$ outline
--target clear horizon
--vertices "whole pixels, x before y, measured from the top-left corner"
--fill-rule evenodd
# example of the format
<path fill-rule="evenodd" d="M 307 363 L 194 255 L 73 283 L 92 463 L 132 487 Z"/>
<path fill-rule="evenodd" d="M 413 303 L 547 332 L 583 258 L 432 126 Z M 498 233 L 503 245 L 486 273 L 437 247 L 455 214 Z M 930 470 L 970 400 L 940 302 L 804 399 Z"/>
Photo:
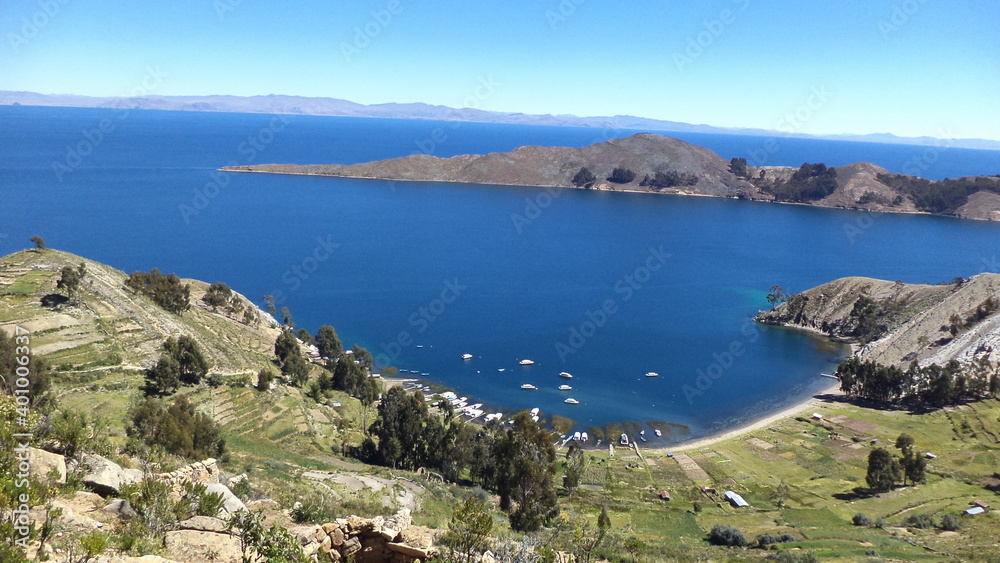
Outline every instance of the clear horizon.
<path fill-rule="evenodd" d="M 621 115 L 730 128 L 753 128 L 814 135 L 889 133 L 903 137 L 1000 139 L 1000 114 L 991 110 L 1000 81 L 1000 36 L 993 31 L 1000 4 L 970 1 L 943 3 L 915 0 L 882 3 L 844 2 L 832 5 L 724 0 L 661 7 L 607 6 L 582 0 L 555 0 L 535 6 L 494 2 L 472 6 L 452 0 L 426 5 L 394 0 L 334 5 L 313 0 L 275 9 L 237 0 L 184 0 L 162 5 L 110 0 L 97 9 L 67 0 L 9 1 L 0 17 L 3 45 L 0 58 L 0 89 L 55 94 L 122 97 L 140 91 L 149 95 L 285 95 L 342 99 L 364 104 L 418 103 L 516 113 L 591 116 Z"/>

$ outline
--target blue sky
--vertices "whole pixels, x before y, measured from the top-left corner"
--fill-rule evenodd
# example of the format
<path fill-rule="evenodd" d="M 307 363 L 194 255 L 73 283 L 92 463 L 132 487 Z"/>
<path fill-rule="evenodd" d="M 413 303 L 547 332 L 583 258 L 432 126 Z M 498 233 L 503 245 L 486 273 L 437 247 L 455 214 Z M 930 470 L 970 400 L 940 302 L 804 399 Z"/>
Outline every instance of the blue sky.
<path fill-rule="evenodd" d="M 341 98 L 363 103 L 418 102 L 513 112 L 594 115 L 623 114 L 719 126 L 754 127 L 817 134 L 892 132 L 898 135 L 1000 139 L 1000 112 L 995 108 L 1000 86 L 1000 2 L 949 0 L 848 0 L 821 2 L 746 0 L 601 2 L 597 0 L 467 1 L 373 1 L 297 0 L 279 3 L 256 0 L 182 0 L 162 1 L 2 0 L 0 7 L 0 89 L 122 97 L 139 88 L 151 68 L 162 77 L 149 92 L 162 95 L 283 94 Z"/>

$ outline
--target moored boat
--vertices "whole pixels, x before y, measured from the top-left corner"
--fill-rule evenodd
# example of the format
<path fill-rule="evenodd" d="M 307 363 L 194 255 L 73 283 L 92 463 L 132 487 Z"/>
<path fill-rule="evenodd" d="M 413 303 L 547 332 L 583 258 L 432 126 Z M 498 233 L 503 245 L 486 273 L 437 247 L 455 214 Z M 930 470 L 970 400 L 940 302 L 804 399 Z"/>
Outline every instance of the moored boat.
<path fill-rule="evenodd" d="M 531 384 L 522 384 L 520 389 L 527 390 L 535 390 L 538 388 L 537 387 Z"/>
<path fill-rule="evenodd" d="M 572 387 L 564 384 L 559 386 L 559 390 L 564 391 L 572 390 Z"/>
<path fill-rule="evenodd" d="M 535 361 L 528 359 L 522 359 L 524 360 L 520 360 L 519 364 L 523 366 L 527 366 L 534 365 Z"/>
<path fill-rule="evenodd" d="M 567 372 L 561 372 L 559 375 L 560 377 L 569 379 L 573 378 L 572 374 L 571 374 Z"/>
<path fill-rule="evenodd" d="M 571 398 L 568 398 L 564 400 L 565 403 L 570 404 L 579 404 L 579 401 L 575 399 Z"/>
<path fill-rule="evenodd" d="M 656 372 L 648 372 L 644 375 L 647 377 L 657 377 L 660 375 Z"/>

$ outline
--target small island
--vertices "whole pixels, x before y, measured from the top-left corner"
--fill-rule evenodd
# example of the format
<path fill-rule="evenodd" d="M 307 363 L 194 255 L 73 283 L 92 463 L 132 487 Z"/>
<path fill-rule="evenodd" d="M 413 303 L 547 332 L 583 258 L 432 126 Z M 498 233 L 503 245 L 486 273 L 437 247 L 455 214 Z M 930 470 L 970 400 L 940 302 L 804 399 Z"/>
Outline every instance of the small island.
<path fill-rule="evenodd" d="M 935 181 L 909 175 L 895 174 L 869 162 L 829 168 L 824 163 L 804 163 L 798 168 L 783 166 L 751 166 L 744 157 L 727 160 L 707 149 L 664 135 L 643 133 L 579 148 L 563 147 L 522 146 L 510 152 L 440 158 L 424 154 L 351 165 L 329 164 L 303 165 L 281 164 L 226 166 L 222 171 L 325 176 L 417 182 L 435 182 L 567 188 L 722 197 L 880 212 L 923 213 L 993 221 L 1000 220 L 1000 175 L 968 177 Z"/>

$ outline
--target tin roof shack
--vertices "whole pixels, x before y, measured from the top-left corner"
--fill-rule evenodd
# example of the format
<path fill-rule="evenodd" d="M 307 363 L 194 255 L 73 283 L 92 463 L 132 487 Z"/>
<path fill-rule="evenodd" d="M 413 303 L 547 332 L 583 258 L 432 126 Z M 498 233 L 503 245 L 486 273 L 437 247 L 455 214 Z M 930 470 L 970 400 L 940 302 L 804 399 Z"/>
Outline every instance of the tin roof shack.
<path fill-rule="evenodd" d="M 986 511 L 981 507 L 979 506 L 975 506 L 977 507 L 970 508 L 964 511 L 965 514 L 970 515 L 975 515 L 982 514 Z"/>
<path fill-rule="evenodd" d="M 723 494 L 729 502 L 735 507 L 738 508 L 749 507 L 749 504 L 738 494 L 732 491 L 727 491 Z"/>
<path fill-rule="evenodd" d="M 659 499 L 667 501 L 671 500 L 671 498 L 669 492 L 664 490 L 665 491 L 660 491 L 659 495 Z"/>

